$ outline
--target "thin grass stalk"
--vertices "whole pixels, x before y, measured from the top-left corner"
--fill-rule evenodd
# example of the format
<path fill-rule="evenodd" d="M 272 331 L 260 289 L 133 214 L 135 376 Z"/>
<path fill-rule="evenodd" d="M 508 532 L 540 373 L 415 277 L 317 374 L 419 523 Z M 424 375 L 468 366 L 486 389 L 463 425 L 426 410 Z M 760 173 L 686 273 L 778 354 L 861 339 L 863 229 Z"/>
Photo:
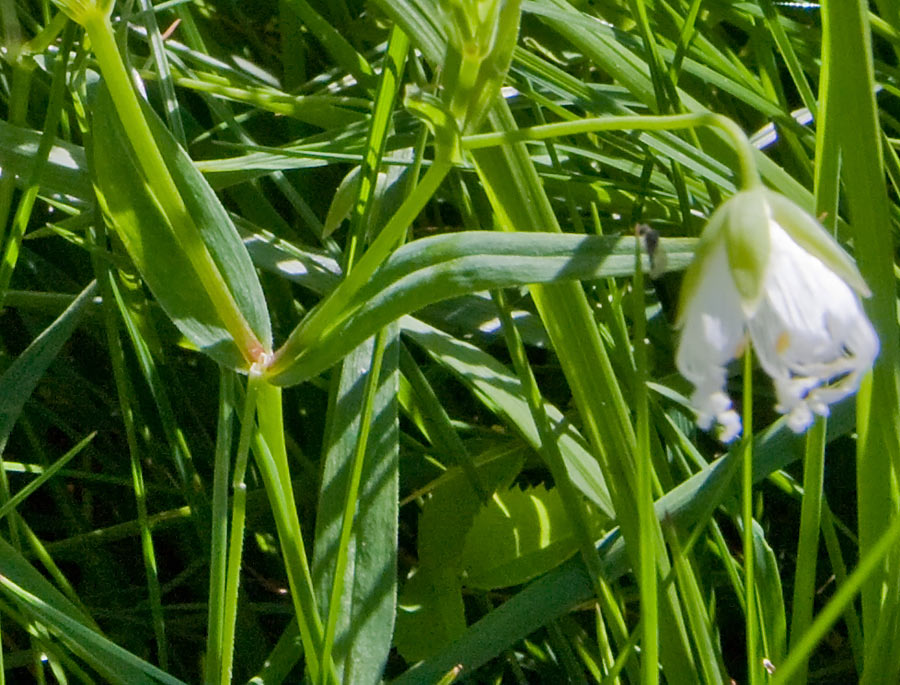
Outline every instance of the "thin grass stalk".
<path fill-rule="evenodd" d="M 44 544 L 21 515 L 17 521 L 21 534 L 27 542 L 35 559 L 41 563 L 50 578 L 64 594 L 82 613 L 84 623 L 96 631 L 100 632 L 99 626 L 84 603 L 77 595 L 71 583 L 52 557 Z"/>
<path fill-rule="evenodd" d="M 870 650 L 885 650 L 889 651 L 897 644 L 898 626 L 898 616 L 900 605 L 900 582 L 897 566 L 889 562 L 890 571 L 888 581 L 885 585 L 883 608 L 875 638 L 870 641 Z M 900 677 L 900 663 L 895 655 L 867 654 L 865 658 L 865 666 L 860 681 L 860 685 L 880 685 L 884 683 L 896 683 Z"/>
<path fill-rule="evenodd" d="M 5 28 L 7 32 L 7 40 L 10 53 L 8 57 L 11 73 L 9 91 L 6 104 L 7 110 L 7 123 L 24 128 L 27 122 L 31 86 L 33 79 L 33 69 L 27 67 L 20 62 L 20 58 L 17 54 L 17 43 L 21 36 L 16 37 L 20 29 L 16 11 L 11 11 L 8 17 L 4 14 Z M 0 178 L 0 249 L 6 244 L 8 228 L 7 224 L 17 186 L 17 179 L 11 174 L 2 174 Z"/>
<path fill-rule="evenodd" d="M 743 383 L 743 416 L 742 420 L 744 435 L 742 454 L 742 515 L 744 567 L 744 601 L 748 684 L 757 685 L 760 681 L 760 661 L 758 651 L 758 622 L 756 598 L 753 527 L 753 461 L 752 450 L 753 436 L 752 413 L 752 351 L 749 345 L 744 354 Z"/>
<path fill-rule="evenodd" d="M 680 31 L 679 37 L 669 69 L 669 79 L 673 85 L 677 88 L 678 79 L 680 75 L 683 62 L 696 31 L 696 22 L 703 0 L 691 0 L 691 4 L 688 10 L 684 15 L 683 22 Z"/>
<path fill-rule="evenodd" d="M 693 643 L 703 677 L 702 683 L 716 683 L 724 681 L 727 672 L 722 663 L 721 652 L 718 646 L 719 636 L 713 627 L 706 595 L 701 588 L 699 577 L 690 558 L 679 546 L 676 528 L 667 526 L 664 530 L 672 553 L 672 575 L 678 584 L 679 593 L 683 600 L 683 605 L 693 639 Z"/>
<path fill-rule="evenodd" d="M 540 141 L 556 137 L 572 136 L 603 131 L 638 130 L 656 131 L 675 130 L 708 126 L 724 134 L 738 155 L 740 178 L 746 181 L 759 178 L 753 155 L 746 152 L 749 145 L 745 133 L 729 118 L 708 112 L 667 115 L 629 115 L 586 118 L 510 130 L 495 131 L 461 137 L 462 148 L 471 151 L 502 145 L 509 145 L 515 143 Z"/>
<path fill-rule="evenodd" d="M 640 666 L 637 656 L 636 645 L 628 634 L 624 613 L 617 602 L 610 585 L 602 576 L 598 582 L 600 586 L 601 593 L 598 598 L 598 612 L 609 626 L 615 643 L 619 649 L 619 655 L 614 657 L 611 652 L 607 661 L 607 683 L 619 683 L 619 673 L 624 669 L 626 673 L 628 682 L 640 682 Z"/>
<path fill-rule="evenodd" d="M 59 471 L 73 458 L 83 450 L 93 439 L 96 435 L 96 430 L 81 440 L 40 474 L 26 485 L 18 490 L 14 496 L 0 506 L 0 520 L 14 511 L 22 502 L 43 485 Z"/>
<path fill-rule="evenodd" d="M 360 169 L 360 183 L 352 217 L 347 246 L 344 253 L 347 274 L 356 262 L 369 226 L 371 212 L 374 205 L 374 193 L 391 124 L 392 116 L 409 48 L 409 39 L 403 31 L 395 25 L 392 30 L 376 95 L 372 121 L 369 127 L 364 157 Z"/>
<path fill-rule="evenodd" d="M 812 619 L 815 590 L 819 535 L 821 523 L 822 493 L 824 478 L 826 419 L 818 417 L 806 437 L 806 447 L 804 457 L 804 477 L 799 536 L 795 568 L 794 589 L 791 614 L 790 641 L 791 650 L 796 645 L 811 623 Z M 799 668 L 792 682 L 801 685 L 807 681 L 808 662 L 804 661 Z"/>
<path fill-rule="evenodd" d="M 189 447 L 186 441 L 183 430 L 179 426 L 163 380 L 148 344 L 134 318 L 132 309 L 126 302 L 121 288 L 117 286 L 113 292 L 120 317 L 131 344 L 137 362 L 155 403 L 162 428 L 170 448 L 174 465 L 179 477 L 182 494 L 192 510 L 200 540 L 205 542 L 208 532 L 202 512 L 206 510 L 207 506 L 200 477 L 195 468 Z"/>
<path fill-rule="evenodd" d="M 601 676 L 603 672 L 609 673 L 613 666 L 615 659 L 610 638 L 603 615 L 600 602 L 602 598 L 598 598 L 598 601 L 594 608 L 594 623 L 597 643 L 597 647 L 600 659 Z M 611 679 L 611 683 L 619 685 L 620 681 L 617 677 Z M 597 676 L 597 680 L 600 681 L 602 677 Z"/>
<path fill-rule="evenodd" d="M 821 532 L 837 588 L 841 586 L 846 582 L 848 575 L 846 565 L 843 559 L 841 547 L 836 532 L 833 515 L 825 499 L 823 506 L 821 521 Z M 854 604 L 850 604 L 844 609 L 843 618 L 848 634 L 852 657 L 856 668 L 857 675 L 861 677 L 864 667 L 864 643 L 860 618 Z"/>
<path fill-rule="evenodd" d="M 118 329 L 118 321 L 114 293 L 117 287 L 113 272 L 109 266 L 101 261 L 100 256 L 94 256 L 95 273 L 102 295 L 106 336 L 129 453 L 131 474 L 136 506 L 140 540 L 147 584 L 151 618 L 157 650 L 158 661 L 162 669 L 167 669 L 168 657 L 164 618 L 161 603 L 161 592 L 154 546 L 147 508 L 146 493 L 134 417 L 134 408 L 138 403 L 129 379 L 126 360 Z"/>
<path fill-rule="evenodd" d="M 764 15 L 766 24 L 783 58 L 792 80 L 804 105 L 812 114 L 814 119 L 817 118 L 817 101 L 810 86 L 798 57 L 784 29 L 781 19 L 777 13 L 772 0 L 760 0 L 760 5 Z"/>
<path fill-rule="evenodd" d="M 655 102 L 654 112 L 665 113 L 671 111 L 671 106 L 677 97 L 670 81 L 666 79 L 666 71 L 664 63 L 660 56 L 656 41 L 656 36 L 650 25 L 646 4 L 643 0 L 628 0 L 628 5 L 638 27 L 647 57 L 647 63 L 654 92 Z"/>
<path fill-rule="evenodd" d="M 251 374 L 248 381 L 245 396 L 232 480 L 232 503 L 231 526 L 228 547 L 224 596 L 222 602 L 222 626 L 219 643 L 215 648 L 221 665 L 214 681 L 225 685 L 231 681 L 234 652 L 235 634 L 246 511 L 247 490 L 245 480 L 251 441 L 256 428 L 254 419 L 259 385 L 261 381 L 258 374 Z"/>
<path fill-rule="evenodd" d="M 187 139 L 174 86 L 171 72 L 163 38 L 160 33 L 154 9 L 151 0 L 139 0 L 141 15 L 148 37 L 153 58 L 159 79 L 159 83 L 166 119 L 174 137 L 182 147 L 186 147 Z"/>
<path fill-rule="evenodd" d="M 658 524 L 654 508 L 653 487 L 653 467 L 650 449 L 649 407 L 647 386 L 648 370 L 647 352 L 645 348 L 646 324 L 644 277 L 641 259 L 641 238 L 636 234 L 635 247 L 635 272 L 632 285 L 633 319 L 633 341 L 635 372 L 633 396 L 636 419 L 635 429 L 637 444 L 635 459 L 636 463 L 637 497 L 639 528 L 639 565 L 638 572 L 642 629 L 641 648 L 643 685 L 656 685 L 659 681 L 659 626 L 656 546 L 653 532 Z"/>
<path fill-rule="evenodd" d="M 232 445 L 235 408 L 234 375 L 229 370 L 219 368 L 219 400 L 212 491 L 210 538 L 210 559 L 206 645 L 204 681 L 211 685 L 222 682 L 223 666 L 223 653 L 226 648 L 223 638 L 225 627 L 228 557 L 228 494 L 230 459 Z M 245 450 L 249 450 L 249 435 L 245 440 Z"/>
<path fill-rule="evenodd" d="M 434 429 L 437 434 L 434 442 L 440 443 L 447 455 L 452 455 L 458 465 L 461 469 L 481 502 L 487 504 L 490 494 L 476 468 L 474 460 L 453 425 L 443 405 L 407 347 L 401 343 L 399 353 L 399 367 L 402 374 L 409 382 L 419 401 L 425 408 L 425 412 L 434 418 Z"/>

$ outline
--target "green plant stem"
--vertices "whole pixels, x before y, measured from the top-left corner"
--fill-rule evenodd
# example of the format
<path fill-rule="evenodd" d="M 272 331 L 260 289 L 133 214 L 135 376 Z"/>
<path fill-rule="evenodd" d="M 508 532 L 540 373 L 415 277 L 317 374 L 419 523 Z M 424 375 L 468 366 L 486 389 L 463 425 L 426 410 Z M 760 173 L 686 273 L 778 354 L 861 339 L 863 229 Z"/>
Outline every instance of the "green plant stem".
<path fill-rule="evenodd" d="M 588 118 L 542 125 L 510 131 L 498 131 L 462 137 L 462 149 L 473 150 L 519 142 L 532 142 L 551 138 L 614 130 L 641 130 L 660 131 L 708 126 L 719 130 L 728 138 L 738 158 L 742 188 L 749 189 L 761 183 L 754 156 L 756 152 L 746 135 L 736 123 L 724 116 L 708 112 L 682 114 L 646 116 L 642 115 L 632 115 Z"/>
<path fill-rule="evenodd" d="M 266 372 L 267 377 L 272 378 L 289 369 L 293 362 L 304 353 L 305 349 L 324 336 L 352 313 L 347 307 L 356 292 L 367 283 L 377 269 L 387 258 L 416 217 L 430 200 L 453 165 L 449 160 L 442 158 L 434 161 L 419 183 L 384 227 L 346 277 L 326 299 L 322 301 L 290 335 L 284 345 L 276 351 L 273 359 Z"/>
<path fill-rule="evenodd" d="M 323 653 L 323 628 L 315 596 L 314 588 L 293 493 L 284 438 L 284 426 L 281 399 L 281 389 L 266 382 L 261 382 L 258 387 L 257 414 L 259 429 L 254 436 L 254 450 L 255 460 L 266 489 L 277 530 L 299 629 L 305 652 L 307 667 L 314 682 L 338 683 L 334 663 L 322 663 L 319 658 Z M 328 671 L 324 677 L 320 670 Z"/>
<path fill-rule="evenodd" d="M 633 341 L 635 368 L 634 391 L 636 419 L 636 479 L 637 483 L 640 559 L 638 570 L 642 629 L 641 645 L 642 663 L 642 684 L 655 685 L 659 682 L 659 642 L 658 586 L 655 535 L 656 519 L 652 489 L 653 473 L 649 441 L 649 415 L 648 394 L 646 385 L 648 372 L 647 356 L 645 344 L 646 332 L 644 277 L 641 261 L 641 239 L 635 239 L 635 272 L 633 280 Z"/>
<path fill-rule="evenodd" d="M 240 310 L 229 288 L 205 244 L 196 225 L 191 216 L 158 148 L 145 118 L 115 41 L 112 27 L 108 16 L 99 9 L 85 13 L 82 22 L 90 38 L 93 50 L 127 136 L 150 189 L 169 219 L 175 237 L 190 261 L 224 324 L 250 365 L 269 353 L 250 327 Z"/>
<path fill-rule="evenodd" d="M 812 619 L 819 535 L 821 520 L 826 424 L 825 418 L 818 417 L 806 437 L 806 447 L 804 457 L 804 474 L 803 493 L 797 554 L 790 633 L 790 645 L 792 651 L 807 630 Z M 793 680 L 796 685 L 801 685 L 807 681 L 808 660 L 804 660 L 800 666 L 796 676 Z"/>
<path fill-rule="evenodd" d="M 756 604 L 754 554 L 753 519 L 753 468 L 752 445 L 753 441 L 752 414 L 752 349 L 748 346 L 744 356 L 743 383 L 743 425 L 744 439 L 742 481 L 742 507 L 745 603 L 746 646 L 748 677 L 749 685 L 756 685 L 759 681 L 758 637 Z"/>

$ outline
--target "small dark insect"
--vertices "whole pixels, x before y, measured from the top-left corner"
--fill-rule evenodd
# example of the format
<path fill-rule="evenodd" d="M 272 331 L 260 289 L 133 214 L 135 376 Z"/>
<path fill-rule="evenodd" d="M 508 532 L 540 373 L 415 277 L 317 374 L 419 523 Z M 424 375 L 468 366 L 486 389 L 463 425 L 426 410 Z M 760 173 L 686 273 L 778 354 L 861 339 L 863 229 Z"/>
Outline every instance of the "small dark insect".
<path fill-rule="evenodd" d="M 650 269 L 649 274 L 652 279 L 657 279 L 665 273 L 667 262 L 665 250 L 660 246 L 660 236 L 658 231 L 645 224 L 638 224 L 635 228 L 636 237 L 643 238 L 644 243 L 644 247 L 649 257 L 650 263 Z"/>

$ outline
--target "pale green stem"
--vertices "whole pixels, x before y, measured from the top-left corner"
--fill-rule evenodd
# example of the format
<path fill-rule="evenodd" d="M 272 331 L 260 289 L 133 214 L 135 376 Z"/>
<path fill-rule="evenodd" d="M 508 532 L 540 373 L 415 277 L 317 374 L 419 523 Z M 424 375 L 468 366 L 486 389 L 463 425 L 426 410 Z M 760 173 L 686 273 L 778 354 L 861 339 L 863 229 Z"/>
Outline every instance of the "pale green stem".
<path fill-rule="evenodd" d="M 747 137 L 737 124 L 727 117 L 709 112 L 683 114 L 647 116 L 635 115 L 600 117 L 548 124 L 512 131 L 504 131 L 465 136 L 461 139 L 463 149 L 473 150 L 518 142 L 538 141 L 563 136 L 570 136 L 601 131 L 626 130 L 644 130 L 653 131 L 683 129 L 704 126 L 715 128 L 725 134 L 737 154 L 742 188 L 749 189 L 759 184 L 760 180 L 755 159 L 755 150 Z"/>
<path fill-rule="evenodd" d="M 199 230 L 193 220 L 157 146 L 132 85 L 115 41 L 109 17 L 98 10 L 84 13 L 81 19 L 91 41 L 92 47 L 124 129 L 145 177 L 147 186 L 160 204 L 171 224 L 176 239 L 191 263 L 216 309 L 217 313 L 247 361 L 252 364 L 268 352 L 250 327 L 237 305 L 228 286 L 201 237 Z"/>
<path fill-rule="evenodd" d="M 218 423 L 215 448 L 213 489 L 211 509 L 210 563 L 207 617 L 206 659 L 204 671 L 204 682 L 213 684 L 221 681 L 223 654 L 228 648 L 222 639 L 225 623 L 228 553 L 228 501 L 229 487 L 228 476 L 232 446 L 234 415 L 234 377 L 232 371 L 220 368 Z"/>
<path fill-rule="evenodd" d="M 812 620 L 815 591 L 817 556 L 821 521 L 825 439 L 826 435 L 826 419 L 819 416 L 807 434 L 804 461 L 804 489 L 802 503 L 793 598 L 790 637 L 791 650 L 795 647 L 807 630 Z M 794 681 L 798 685 L 807 682 L 807 671 L 808 663 L 805 659 L 799 669 Z"/>
<path fill-rule="evenodd" d="M 752 353 L 749 345 L 744 356 L 743 383 L 743 425 L 744 439 L 742 485 L 742 504 L 744 571 L 746 642 L 748 678 L 749 685 L 756 685 L 759 681 L 759 668 L 757 630 L 758 619 L 756 611 L 753 524 L 753 470 L 752 447 L 753 440 L 752 411 Z"/>
<path fill-rule="evenodd" d="M 259 384 L 257 399 L 257 417 L 259 428 L 254 437 L 254 450 L 255 460 L 266 489 L 277 530 L 299 629 L 305 652 L 307 669 L 313 682 L 320 681 L 336 684 L 338 681 L 334 664 L 330 662 L 322 663 L 319 658 L 323 653 L 323 627 L 317 604 L 312 578 L 293 493 L 287 457 L 280 389 L 266 382 Z M 326 675 L 321 677 L 320 670 L 326 670 Z"/>
<path fill-rule="evenodd" d="M 228 685 L 231 681 L 237 609 L 245 523 L 247 490 L 245 480 L 245 474 L 249 458 L 250 442 L 255 429 L 256 398 L 261 380 L 258 373 L 251 373 L 248 380 L 232 479 L 232 508 L 230 537 L 227 557 L 224 599 L 220 632 L 221 637 L 218 649 L 220 664 L 216 679 L 208 682 L 218 682 L 222 685 Z"/>
<path fill-rule="evenodd" d="M 642 660 L 642 684 L 655 685 L 659 682 L 658 586 L 655 532 L 656 518 L 652 490 L 653 472 L 649 442 L 649 417 L 648 394 L 646 384 L 648 372 L 647 355 L 645 345 L 646 327 L 644 287 L 644 276 L 641 261 L 641 236 L 635 236 L 635 274 L 633 280 L 633 342 L 636 371 L 635 382 L 636 439 L 637 443 L 636 460 L 640 556 L 639 569 L 640 610 L 642 626 L 641 648 Z"/>
<path fill-rule="evenodd" d="M 266 373 L 269 378 L 276 377 L 287 370 L 306 348 L 325 336 L 352 312 L 347 306 L 357 291 L 367 283 L 375 272 L 387 258 L 417 216 L 431 198 L 453 165 L 448 159 L 441 158 L 435 160 L 414 190 L 384 227 L 343 281 L 310 314 L 290 335 L 287 340 L 277 352 Z"/>

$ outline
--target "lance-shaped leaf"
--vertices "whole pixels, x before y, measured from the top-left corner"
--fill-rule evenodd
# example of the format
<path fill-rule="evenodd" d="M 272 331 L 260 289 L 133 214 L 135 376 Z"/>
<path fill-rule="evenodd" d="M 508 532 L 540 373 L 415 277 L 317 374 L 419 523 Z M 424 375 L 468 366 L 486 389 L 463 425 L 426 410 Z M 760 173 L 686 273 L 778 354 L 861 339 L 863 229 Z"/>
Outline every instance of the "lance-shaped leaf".
<path fill-rule="evenodd" d="M 472 231 L 436 236 L 415 241 L 398 249 L 374 276 L 355 293 L 341 315 L 335 317 L 316 335 L 314 344 L 305 347 L 300 341 L 303 322 L 278 351 L 269 371 L 271 381 L 284 386 L 299 383 L 327 369 L 374 332 L 398 317 L 439 301 L 483 290 L 537 283 L 550 283 L 630 275 L 634 269 L 634 238 L 541 233 L 509 233 Z M 666 271 L 682 270 L 690 261 L 695 240 L 690 239 L 661 240 L 667 255 Z M 644 270 L 650 269 L 644 256 Z"/>
<path fill-rule="evenodd" d="M 88 149 L 96 194 L 105 215 L 150 289 L 167 314 L 190 342 L 221 364 L 242 371 L 248 367 L 247 352 L 240 347 L 221 316 L 222 309 L 213 299 L 222 297 L 224 293 L 210 293 L 203 286 L 195 265 L 177 239 L 169 216 L 146 178 L 124 131 L 108 90 L 101 82 L 93 95 L 92 120 L 93 133 Z M 185 230 L 197 230 L 238 310 L 264 347 L 271 347 L 271 330 L 265 299 L 251 260 L 228 214 L 206 181 L 152 110 L 144 105 L 143 111 L 164 160 L 195 226 Z"/>

